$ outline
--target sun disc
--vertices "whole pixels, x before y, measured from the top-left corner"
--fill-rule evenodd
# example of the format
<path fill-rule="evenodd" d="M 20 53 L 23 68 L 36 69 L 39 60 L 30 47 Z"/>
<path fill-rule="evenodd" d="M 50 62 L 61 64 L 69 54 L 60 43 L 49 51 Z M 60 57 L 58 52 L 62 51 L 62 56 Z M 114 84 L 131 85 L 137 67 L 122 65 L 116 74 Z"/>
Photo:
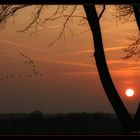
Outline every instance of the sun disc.
<path fill-rule="evenodd" d="M 134 90 L 132 89 L 127 89 L 125 93 L 126 93 L 126 96 L 131 97 L 134 95 Z"/>

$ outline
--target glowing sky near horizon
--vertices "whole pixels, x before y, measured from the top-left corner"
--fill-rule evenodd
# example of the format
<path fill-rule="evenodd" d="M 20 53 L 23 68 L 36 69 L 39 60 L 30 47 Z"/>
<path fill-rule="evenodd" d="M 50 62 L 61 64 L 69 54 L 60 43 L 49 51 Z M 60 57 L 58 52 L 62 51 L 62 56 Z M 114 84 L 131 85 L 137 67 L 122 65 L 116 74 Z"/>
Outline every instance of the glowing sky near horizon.
<path fill-rule="evenodd" d="M 25 10 L 21 10 L 15 17 L 15 23 L 11 17 L 4 29 L 0 30 L 0 76 L 4 78 L 4 80 L 0 81 L 0 112 L 30 112 L 35 110 L 39 110 L 50 113 L 77 112 L 114 112 L 105 94 L 102 86 L 100 80 L 93 55 L 94 50 L 93 45 L 92 35 L 90 31 L 83 34 L 79 34 L 88 29 L 88 24 L 82 25 L 78 25 L 78 18 L 69 23 L 74 33 L 72 38 L 68 30 L 66 34 L 66 42 L 62 39 L 55 43 L 54 46 L 48 48 L 47 45 L 56 38 L 62 24 L 62 21 L 52 23 L 44 30 L 40 30 L 37 35 L 30 35 L 30 31 L 24 33 L 16 32 L 26 26 L 29 21 L 31 9 L 30 7 Z M 123 50 L 127 45 L 129 37 L 138 33 L 138 29 L 135 21 L 120 23 L 115 20 L 110 13 L 113 6 L 108 6 L 108 9 L 103 16 L 101 20 L 101 25 L 104 47 L 107 61 L 113 80 L 118 91 L 126 106 L 130 112 L 136 112 L 140 97 L 139 93 L 140 91 L 139 87 L 140 71 L 140 61 L 136 61 L 136 59 L 131 59 L 125 60 L 121 58 L 125 55 Z M 43 78 L 39 77 L 26 78 L 26 74 L 32 72 L 29 66 L 25 65 L 23 57 L 20 54 L 21 52 L 33 59 L 38 70 L 45 75 Z M 135 96 L 131 99 L 124 96 L 125 90 L 130 87 L 135 90 Z M 12 74 L 16 77 L 9 79 L 5 79 L 6 75 L 10 75 Z M 78 6 L 77 13 L 83 12 L 82 6 Z M 22 74 L 23 76 L 19 78 L 17 74 Z M 53 10 L 53 5 L 50 9 Z"/>

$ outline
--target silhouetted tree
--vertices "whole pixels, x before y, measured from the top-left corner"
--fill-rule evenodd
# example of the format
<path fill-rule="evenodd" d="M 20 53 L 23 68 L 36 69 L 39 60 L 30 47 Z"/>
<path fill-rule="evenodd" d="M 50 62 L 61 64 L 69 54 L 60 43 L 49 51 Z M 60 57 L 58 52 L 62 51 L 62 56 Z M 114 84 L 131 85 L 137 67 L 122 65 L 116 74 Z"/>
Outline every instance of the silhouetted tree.
<path fill-rule="evenodd" d="M 28 117 L 29 119 L 34 120 L 40 120 L 44 119 L 44 116 L 42 112 L 37 110 L 32 112 L 31 112 Z"/>
<path fill-rule="evenodd" d="M 68 28 L 71 32 L 71 30 L 67 23 L 71 17 L 79 17 L 85 20 L 86 18 L 89 25 L 93 36 L 95 52 L 94 54 L 100 78 L 106 94 L 109 100 L 112 105 L 114 110 L 120 121 L 125 132 L 126 133 L 131 133 L 132 129 L 132 119 L 130 115 L 124 105 L 115 87 L 110 75 L 106 62 L 103 46 L 101 30 L 99 21 L 105 10 L 105 5 L 102 6 L 102 9 L 100 13 L 98 13 L 96 8 L 95 5 L 83 5 L 83 7 L 85 11 L 86 17 L 84 16 L 74 15 L 75 9 L 76 11 L 77 5 L 73 6 L 68 14 L 65 14 L 65 12 L 68 7 L 67 5 L 63 5 L 63 6 L 58 5 L 56 9 L 52 15 L 43 20 L 40 17 L 42 10 L 44 7 L 44 5 L 41 5 L 37 6 L 33 13 L 33 17 L 31 21 L 27 27 L 20 32 L 23 32 L 29 30 L 35 23 L 35 30 L 36 32 L 38 26 L 42 26 L 48 22 L 48 21 L 53 20 L 60 18 L 64 18 L 64 21 L 62 29 L 58 36 L 50 45 L 51 46 L 52 45 L 63 36 L 66 28 Z M 5 25 L 6 22 L 8 18 L 14 15 L 18 10 L 32 5 L 2 5 L 0 8 L 0 25 Z M 139 13 L 137 7 L 134 5 L 131 7 L 135 14 L 136 19 L 139 23 L 139 18 L 137 19 Z"/>
<path fill-rule="evenodd" d="M 95 52 L 94 54 L 98 70 L 102 84 L 104 88 L 105 92 L 115 111 L 126 133 L 129 133 L 131 130 L 131 124 L 132 120 L 130 115 L 126 109 L 116 90 L 110 75 L 106 62 L 103 46 L 102 39 L 101 31 L 99 22 L 99 18 L 98 18 L 96 10 L 94 5 L 84 5 L 84 8 L 87 16 L 88 22 L 92 32 L 94 41 Z"/>
<path fill-rule="evenodd" d="M 128 21 L 132 15 L 134 15 L 138 28 L 139 32 L 138 36 L 134 37 L 130 39 L 131 41 L 131 42 L 128 47 L 129 48 L 124 49 L 124 50 L 127 54 L 125 58 L 127 58 L 127 59 L 132 57 L 133 56 L 138 55 L 139 57 L 140 53 L 140 5 L 120 5 L 115 7 L 117 8 L 115 9 L 116 13 L 115 16 L 120 19 L 118 20 Z M 133 129 L 135 130 L 140 131 L 140 104 L 139 104 L 133 123 Z"/>
<path fill-rule="evenodd" d="M 132 21 L 132 19 L 136 21 L 139 31 L 138 35 L 136 37 L 132 37 L 130 38 L 130 42 L 128 46 L 129 47 L 123 50 L 126 52 L 126 56 L 123 58 L 130 58 L 136 55 L 139 55 L 140 53 L 140 5 L 118 5 L 120 6 L 115 6 L 115 11 L 114 16 L 120 21 L 126 22 L 127 21 L 131 19 Z M 135 19 L 132 18 L 135 17 Z"/>

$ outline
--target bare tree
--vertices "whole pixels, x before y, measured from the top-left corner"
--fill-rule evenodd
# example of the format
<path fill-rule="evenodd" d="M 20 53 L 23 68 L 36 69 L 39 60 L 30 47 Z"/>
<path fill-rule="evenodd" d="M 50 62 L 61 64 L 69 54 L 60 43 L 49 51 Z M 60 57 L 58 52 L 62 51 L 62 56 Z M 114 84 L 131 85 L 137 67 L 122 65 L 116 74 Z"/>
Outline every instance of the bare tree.
<path fill-rule="evenodd" d="M 120 121 L 125 132 L 126 133 L 130 133 L 131 129 L 131 125 L 132 121 L 131 117 L 125 107 L 116 90 L 110 75 L 107 65 L 104 52 L 102 38 L 100 26 L 99 22 L 99 18 L 97 15 L 97 13 L 94 5 L 84 5 L 84 7 L 88 20 L 89 25 L 91 29 L 93 36 L 95 52 L 94 54 L 100 78 L 106 94 L 109 100 L 112 105 L 114 110 Z"/>
<path fill-rule="evenodd" d="M 135 56 L 139 59 L 140 55 L 140 5 L 120 5 L 115 7 L 115 15 L 118 20 L 119 18 L 119 21 L 123 21 L 125 22 L 131 19 L 136 21 L 138 27 L 139 33 L 139 34 L 134 36 L 130 38 L 129 39 L 130 42 L 129 43 L 127 48 L 123 50 L 126 52 L 126 56 L 124 58 L 126 59 L 131 58 Z M 133 123 L 132 129 L 136 131 L 139 131 L 140 129 L 140 104 L 139 104 Z M 132 16 L 133 15 L 135 16 Z"/>
<path fill-rule="evenodd" d="M 132 21 L 134 21 L 135 20 L 137 24 L 139 32 L 138 35 L 135 36 L 130 38 L 129 41 L 130 39 L 129 45 L 128 43 L 128 48 L 124 49 L 125 53 L 126 51 L 126 55 L 127 56 L 123 57 L 127 59 L 137 55 L 139 59 L 140 49 L 140 5 L 117 5 L 119 6 L 115 6 L 115 11 L 113 15 L 115 16 L 118 21 L 122 21 L 124 22 L 128 21 L 127 22 L 131 20 Z"/>
<path fill-rule="evenodd" d="M 42 26 L 41 27 L 49 21 L 52 21 L 58 19 L 63 18 L 64 20 L 61 31 L 58 36 L 49 46 L 53 45 L 56 41 L 60 39 L 64 34 L 65 36 L 65 29 L 68 28 L 71 32 L 71 28 L 68 25 L 70 18 L 74 17 L 81 18 L 81 20 L 86 20 L 88 23 L 90 27 L 93 36 L 95 52 L 94 54 L 100 78 L 106 94 L 109 100 L 112 105 L 114 110 L 120 121 L 125 133 L 130 134 L 132 130 L 133 132 L 132 123 L 132 119 L 119 96 L 110 75 L 106 62 L 103 46 L 101 30 L 99 21 L 103 14 L 105 10 L 105 5 L 102 5 L 101 13 L 100 11 L 99 13 L 95 5 L 83 5 L 83 7 L 85 11 L 86 16 L 82 15 L 75 15 L 75 11 L 77 7 L 77 5 L 69 7 L 72 9 L 67 14 L 66 10 L 67 10 L 69 6 L 65 5 L 59 6 L 61 5 L 58 5 L 53 14 L 50 16 L 42 20 L 40 17 L 42 11 L 44 7 L 47 7 L 44 5 L 38 5 L 33 12 L 31 22 L 22 30 L 19 31 L 23 32 L 27 31 L 30 29 L 35 25 L 35 32 L 38 28 L 38 26 Z M 17 11 L 28 6 L 33 6 L 31 5 L 2 5 L 0 8 L 0 26 L 5 25 L 7 19 L 14 15 Z M 127 7 L 130 11 L 129 15 L 130 13 L 134 11 L 133 6 L 131 7 Z M 119 12 L 122 13 L 124 12 Z"/>

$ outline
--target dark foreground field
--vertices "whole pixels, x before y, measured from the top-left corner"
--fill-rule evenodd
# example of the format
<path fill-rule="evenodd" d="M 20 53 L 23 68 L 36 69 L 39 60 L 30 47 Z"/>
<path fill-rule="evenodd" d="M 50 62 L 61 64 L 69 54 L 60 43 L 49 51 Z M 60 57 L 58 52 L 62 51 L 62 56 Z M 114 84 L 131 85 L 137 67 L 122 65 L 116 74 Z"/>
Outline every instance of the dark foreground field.
<path fill-rule="evenodd" d="M 51 135 L 115 135 L 119 135 L 123 134 L 122 129 L 115 115 L 114 114 L 96 113 L 79 113 L 59 114 L 52 114 L 54 115 L 48 114 L 43 114 L 38 111 L 36 111 L 29 114 L 0 114 L 0 135 Z"/>

